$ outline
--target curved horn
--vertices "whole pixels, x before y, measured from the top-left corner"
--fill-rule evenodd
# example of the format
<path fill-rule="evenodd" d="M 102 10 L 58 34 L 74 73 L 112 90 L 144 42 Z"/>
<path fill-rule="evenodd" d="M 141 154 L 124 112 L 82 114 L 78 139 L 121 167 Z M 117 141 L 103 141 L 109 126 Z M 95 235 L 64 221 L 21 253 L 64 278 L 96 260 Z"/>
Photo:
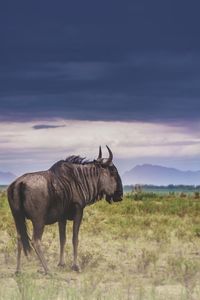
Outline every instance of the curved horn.
<path fill-rule="evenodd" d="M 106 145 L 107 148 L 109 153 L 109 157 L 107 161 L 106 160 L 106 165 L 108 165 L 112 162 L 113 158 L 113 156 L 112 152 L 108 146 Z"/>
<path fill-rule="evenodd" d="M 97 160 L 103 159 L 102 158 L 102 153 L 101 146 L 99 146 L 99 154 Z"/>

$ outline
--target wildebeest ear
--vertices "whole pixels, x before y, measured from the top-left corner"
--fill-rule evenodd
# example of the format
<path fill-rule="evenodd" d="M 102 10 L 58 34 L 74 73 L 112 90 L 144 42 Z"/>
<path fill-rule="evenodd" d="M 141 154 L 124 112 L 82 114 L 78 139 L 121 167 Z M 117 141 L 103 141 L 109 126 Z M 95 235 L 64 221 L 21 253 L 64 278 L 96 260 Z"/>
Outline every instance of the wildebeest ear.
<path fill-rule="evenodd" d="M 97 165 L 101 165 L 102 161 L 103 160 L 98 160 L 94 159 L 93 162 Z"/>

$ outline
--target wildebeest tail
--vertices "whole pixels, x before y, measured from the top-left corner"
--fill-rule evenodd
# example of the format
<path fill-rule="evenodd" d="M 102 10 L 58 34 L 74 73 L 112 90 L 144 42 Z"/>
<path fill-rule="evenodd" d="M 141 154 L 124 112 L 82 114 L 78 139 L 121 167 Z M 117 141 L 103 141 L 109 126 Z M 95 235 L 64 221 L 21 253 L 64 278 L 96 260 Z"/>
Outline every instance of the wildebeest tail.
<path fill-rule="evenodd" d="M 24 252 L 27 257 L 28 254 L 31 250 L 30 239 L 27 231 L 27 227 L 26 223 L 24 210 L 23 205 L 24 195 L 23 190 L 24 184 L 22 183 L 17 183 L 15 182 L 9 186 L 7 191 L 8 199 L 11 210 L 15 223 L 18 235 L 20 236 Z"/>

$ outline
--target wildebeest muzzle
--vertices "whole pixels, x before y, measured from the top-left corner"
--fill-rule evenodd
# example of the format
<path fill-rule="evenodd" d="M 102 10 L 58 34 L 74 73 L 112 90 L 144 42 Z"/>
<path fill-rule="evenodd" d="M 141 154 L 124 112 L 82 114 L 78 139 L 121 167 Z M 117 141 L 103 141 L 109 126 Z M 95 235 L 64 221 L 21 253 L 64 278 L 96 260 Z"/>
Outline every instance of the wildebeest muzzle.
<path fill-rule="evenodd" d="M 110 204 L 113 202 L 119 202 L 123 200 L 123 193 L 116 192 L 114 195 L 106 195 L 106 201 Z"/>

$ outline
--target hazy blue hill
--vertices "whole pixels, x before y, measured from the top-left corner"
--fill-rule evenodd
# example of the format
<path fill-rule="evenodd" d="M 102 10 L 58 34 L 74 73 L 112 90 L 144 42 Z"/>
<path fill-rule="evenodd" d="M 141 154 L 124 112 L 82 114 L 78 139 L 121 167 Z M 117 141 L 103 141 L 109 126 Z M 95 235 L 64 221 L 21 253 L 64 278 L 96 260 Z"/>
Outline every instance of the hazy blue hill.
<path fill-rule="evenodd" d="M 181 184 L 186 185 L 199 185 L 200 183 L 200 171 L 181 171 L 177 169 L 173 168 L 169 168 L 161 166 L 148 164 L 143 164 L 145 165 L 138 165 L 133 168 L 129 171 L 125 172 L 123 176 L 122 175 L 123 183 L 126 184 L 137 184 L 135 183 L 143 184 L 166 185 L 172 184 L 177 185 Z"/>
<path fill-rule="evenodd" d="M 12 182 L 16 177 L 17 176 L 12 173 L 8 172 L 0 172 L 0 185 L 6 185 Z"/>

